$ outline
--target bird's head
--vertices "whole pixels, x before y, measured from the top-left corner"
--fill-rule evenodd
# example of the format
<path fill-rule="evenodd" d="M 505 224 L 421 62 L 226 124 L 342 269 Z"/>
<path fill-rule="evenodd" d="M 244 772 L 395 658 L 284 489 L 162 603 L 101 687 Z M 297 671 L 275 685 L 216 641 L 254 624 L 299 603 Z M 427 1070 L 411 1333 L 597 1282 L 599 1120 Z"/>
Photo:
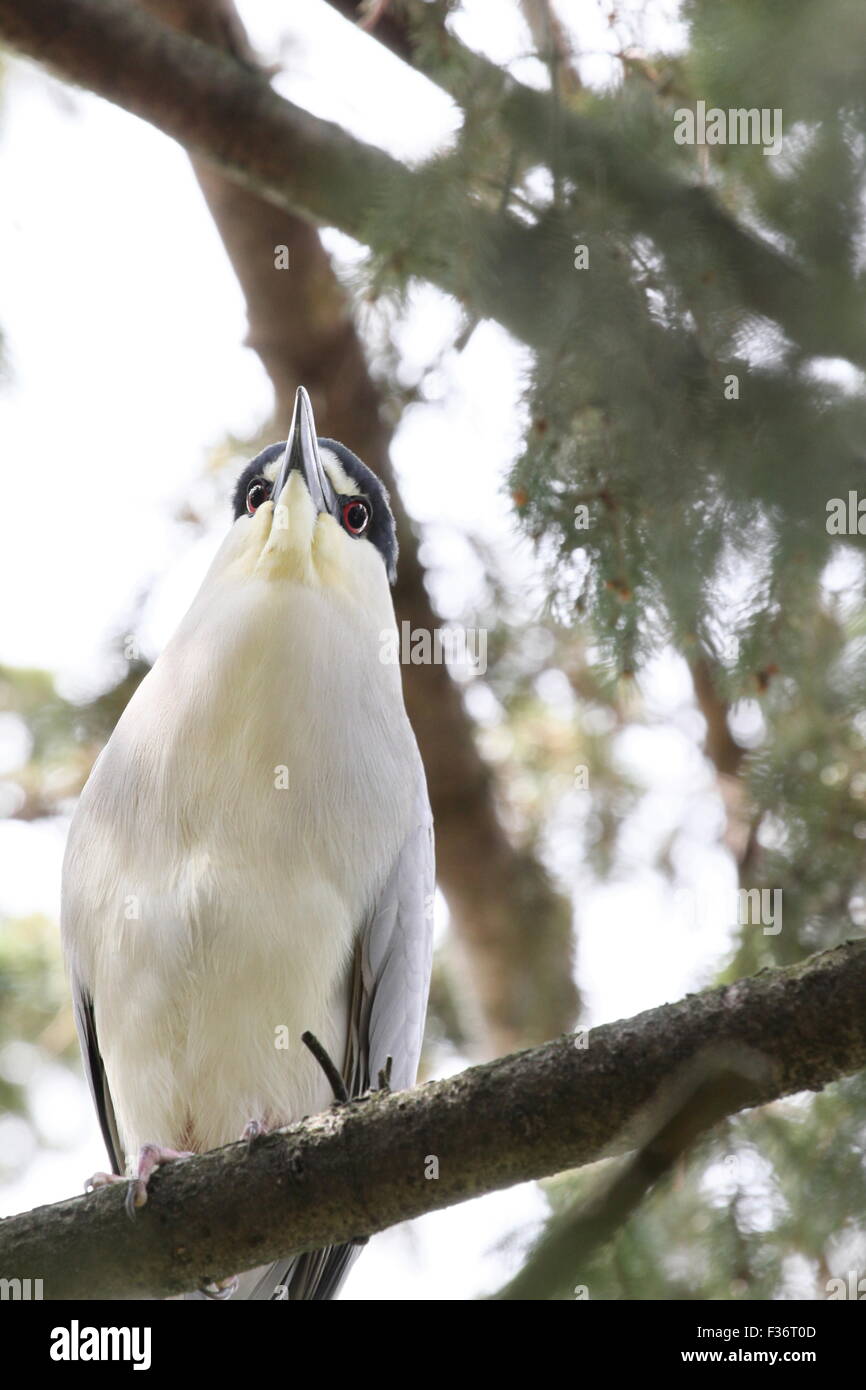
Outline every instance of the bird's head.
<path fill-rule="evenodd" d="M 306 390 L 298 388 L 288 441 L 268 446 L 244 468 L 235 490 L 233 506 L 240 560 L 264 577 L 287 578 L 315 587 L 332 587 L 355 591 L 396 579 L 397 533 L 386 489 L 372 471 L 345 446 L 327 438 L 317 438 L 312 408 Z"/>
<path fill-rule="evenodd" d="M 386 491 L 374 474 L 345 446 L 318 437 L 307 392 L 299 388 L 287 441 L 267 447 L 243 469 L 234 493 L 234 519 L 169 647 L 183 668 L 178 680 L 194 679 L 205 688 L 227 672 L 239 704 L 259 701 L 265 707 L 282 681 L 287 665 L 304 670 L 310 689 L 343 680 L 347 710 L 364 682 L 381 701 L 385 686 L 399 692 L 401 671 L 390 655 L 395 616 L 390 586 L 395 576 L 397 549 L 395 526 Z M 256 670 L 256 692 L 241 683 L 238 673 L 248 667 Z"/>

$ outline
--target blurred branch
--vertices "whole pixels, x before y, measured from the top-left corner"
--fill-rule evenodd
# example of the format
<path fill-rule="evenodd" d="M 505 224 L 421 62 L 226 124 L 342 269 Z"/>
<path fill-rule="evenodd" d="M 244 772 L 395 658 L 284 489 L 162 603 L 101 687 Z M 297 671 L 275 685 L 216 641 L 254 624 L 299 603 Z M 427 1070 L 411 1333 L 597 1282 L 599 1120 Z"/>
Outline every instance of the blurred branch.
<path fill-rule="evenodd" d="M 593 1197 L 573 1203 L 569 1211 L 554 1217 L 517 1275 L 495 1297 L 501 1300 L 548 1300 L 571 1295 L 592 1255 L 609 1242 L 634 1213 L 644 1198 L 671 1170 L 703 1133 L 747 1104 L 754 1083 L 768 1080 L 770 1070 L 765 1057 L 750 1050 L 719 1048 L 692 1060 L 681 1077 L 670 1089 L 647 1124 L 650 1135 Z"/>
<path fill-rule="evenodd" d="M 548 63 L 552 75 L 553 83 L 561 95 L 568 99 L 580 92 L 582 85 L 575 61 L 575 56 L 568 36 L 557 14 L 552 0 L 520 0 L 520 8 L 540 58 Z"/>
<path fill-rule="evenodd" d="M 577 188 L 599 189 L 631 219 L 636 229 L 651 237 L 668 260 L 669 271 L 676 275 L 684 247 L 693 237 L 704 240 L 707 282 L 723 274 L 743 306 L 774 320 L 810 354 L 836 353 L 866 366 L 863 293 L 850 282 L 818 277 L 737 222 L 708 188 L 676 176 L 593 117 L 563 106 L 552 125 L 549 93 L 525 86 L 485 56 L 465 46 L 445 24 L 443 9 L 424 0 L 400 0 L 400 16 L 370 30 L 371 37 L 378 39 L 463 105 L 482 86 L 502 128 L 526 151 L 545 163 L 552 163 L 551 138 L 555 137 L 555 162 L 560 173 L 568 173 Z M 566 38 L 548 0 L 524 0 L 524 12 L 537 45 L 544 33 L 545 11 L 553 24 L 554 53 L 562 71 Z M 328 0 L 345 17 L 358 16 L 363 8 L 356 0 Z M 702 291 L 686 261 L 682 288 L 699 300 Z M 562 95 L 574 98 L 577 89 L 571 86 Z"/>
<path fill-rule="evenodd" d="M 0 35 L 14 47 L 147 120 L 270 201 L 337 227 L 362 240 L 386 234 L 375 230 L 375 213 L 387 193 L 409 207 L 424 178 L 390 156 L 273 93 L 265 77 L 201 42 L 175 32 L 122 0 L 0 0 Z M 655 238 L 674 268 L 679 264 L 685 230 L 706 240 L 707 270 L 726 274 L 743 304 L 779 323 L 806 351 L 866 363 L 862 304 L 848 283 L 838 292 L 738 224 L 705 189 L 675 177 L 592 118 L 564 110 L 558 123 L 558 162 L 575 182 L 603 186 L 633 219 L 635 227 Z M 439 285 L 481 315 L 495 318 L 530 345 L 545 342 L 547 296 L 537 291 L 551 280 L 542 242 L 516 220 L 467 203 L 461 258 L 441 253 L 453 240 L 453 214 L 428 199 L 424 217 L 414 221 L 411 243 L 404 248 L 410 271 Z M 458 96 L 483 81 L 496 93 L 502 127 L 525 148 L 545 160 L 550 136 L 549 95 L 526 87 L 447 33 L 446 52 L 434 52 L 434 44 L 412 50 L 420 69 Z M 564 256 L 563 275 L 571 272 Z"/>
<path fill-rule="evenodd" d="M 366 32 L 370 34 L 397 56 L 408 62 L 412 61 L 413 43 L 402 7 L 398 13 L 393 5 L 388 8 L 379 7 L 371 14 L 366 0 L 327 0 L 346 19 L 355 23 Z"/>
<path fill-rule="evenodd" d="M 729 705 L 719 694 L 711 660 L 705 654 L 691 662 L 690 667 L 697 704 L 706 724 L 705 752 L 715 769 L 719 793 L 724 806 L 726 819 L 724 842 L 735 859 L 741 883 L 746 886 L 743 876 L 748 870 L 756 852 L 759 818 L 750 815 L 746 788 L 741 773 L 746 750 L 734 739 L 729 726 Z"/>
<path fill-rule="evenodd" d="M 710 662 L 707 657 L 701 656 L 690 664 L 695 693 L 700 711 L 705 720 L 707 727 L 705 750 L 719 775 L 730 778 L 738 776 L 745 751 L 732 736 L 728 722 L 729 706 L 718 694 Z"/>
<path fill-rule="evenodd" d="M 774 970 L 593 1030 L 585 1050 L 571 1036 L 412 1090 L 336 1107 L 289 1129 L 174 1164 L 157 1174 L 147 1206 L 131 1224 L 124 1211 L 122 1191 L 107 1189 L 0 1222 L 0 1264 L 6 1277 L 43 1276 L 46 1298 L 162 1297 L 290 1254 L 374 1233 L 405 1219 L 627 1150 L 645 1131 L 645 1110 L 678 1081 L 687 1060 L 743 1048 L 760 1055 L 760 1066 L 741 1070 L 741 1082 L 711 1100 L 701 1122 L 806 1089 L 816 1089 L 866 1066 L 866 942 L 858 940 L 786 969 Z"/>
<path fill-rule="evenodd" d="M 176 139 L 192 153 L 207 158 L 225 174 L 278 207 L 338 228 L 362 241 L 371 240 L 382 203 L 393 197 L 409 207 L 424 191 L 423 177 L 376 147 L 356 139 L 333 123 L 319 119 L 272 91 L 265 74 L 222 53 L 208 43 L 179 33 L 123 0 L 0 0 L 0 37 L 21 52 L 52 67 L 61 76 L 84 85 Z M 464 303 L 470 295 L 479 314 L 496 318 L 525 341 L 543 341 L 545 321 L 535 286 L 544 277 L 544 255 L 529 231 L 515 221 L 467 203 L 461 258 L 442 252 L 455 241 L 452 210 L 427 196 L 424 216 L 415 220 L 407 253 L 412 273 L 431 280 Z"/>

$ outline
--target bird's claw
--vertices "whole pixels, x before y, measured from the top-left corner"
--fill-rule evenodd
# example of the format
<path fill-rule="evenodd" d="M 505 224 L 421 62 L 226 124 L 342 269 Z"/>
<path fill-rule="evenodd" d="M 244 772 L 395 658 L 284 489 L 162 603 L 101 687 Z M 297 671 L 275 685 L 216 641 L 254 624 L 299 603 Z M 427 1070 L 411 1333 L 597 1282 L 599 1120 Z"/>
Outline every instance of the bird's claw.
<path fill-rule="evenodd" d="M 247 1123 L 240 1137 L 240 1142 L 245 1142 L 249 1146 L 256 1139 L 267 1133 L 267 1130 L 262 1122 L 256 1119 L 250 1119 Z"/>
<path fill-rule="evenodd" d="M 146 1204 L 148 1199 L 148 1186 L 153 1170 L 167 1163 L 194 1157 L 194 1153 L 187 1151 L 179 1151 L 152 1143 L 143 1145 L 139 1152 L 138 1165 L 136 1177 L 131 1181 L 125 1200 L 125 1208 L 130 1218 L 134 1218 L 135 1212 Z"/>
<path fill-rule="evenodd" d="M 150 1143 L 143 1146 L 139 1152 L 136 1176 L 128 1179 L 124 1176 L 113 1173 L 98 1172 L 92 1175 L 85 1183 L 85 1191 L 93 1191 L 103 1186 L 126 1182 L 128 1186 L 124 1201 L 125 1210 L 130 1219 L 134 1219 L 136 1211 L 146 1204 L 148 1196 L 148 1184 L 153 1171 L 159 1166 L 166 1163 L 195 1156 L 192 1152 L 175 1150 Z"/>
<path fill-rule="evenodd" d="M 95 1173 L 85 1180 L 84 1185 L 84 1191 L 87 1193 L 97 1190 L 101 1187 L 115 1184 L 127 1181 L 124 1177 L 114 1173 L 109 1173 L 100 1171 Z"/>
<path fill-rule="evenodd" d="M 210 1282 L 198 1291 L 210 1300 L 223 1301 L 230 1299 L 238 1289 L 238 1276 L 233 1276 L 229 1278 Z"/>

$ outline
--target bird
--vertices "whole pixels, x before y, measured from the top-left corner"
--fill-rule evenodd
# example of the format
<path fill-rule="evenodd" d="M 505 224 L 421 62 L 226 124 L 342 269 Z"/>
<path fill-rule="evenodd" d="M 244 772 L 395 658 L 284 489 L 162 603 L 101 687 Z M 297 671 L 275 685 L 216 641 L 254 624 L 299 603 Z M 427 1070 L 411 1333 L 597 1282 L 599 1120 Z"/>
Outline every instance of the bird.
<path fill-rule="evenodd" d="M 91 770 L 72 818 L 62 868 L 61 933 L 82 1057 L 112 1169 L 92 1181 L 126 1181 L 129 1212 L 147 1203 L 149 1178 L 159 1165 L 299 1121 L 333 1104 L 332 1083 L 301 1036 L 310 1033 L 341 1074 L 349 1098 L 361 1096 L 389 1069 L 393 1090 L 416 1083 L 430 980 L 435 877 L 432 815 L 421 756 L 406 712 L 393 639 L 397 536 L 388 494 L 380 480 L 346 445 L 317 435 L 309 394 L 299 386 L 287 440 L 266 447 L 242 470 L 234 492 L 231 525 L 188 611 L 130 700 Z M 189 1292 L 183 1297 L 326 1300 L 337 1296 L 361 1243 L 308 1252 Z"/>

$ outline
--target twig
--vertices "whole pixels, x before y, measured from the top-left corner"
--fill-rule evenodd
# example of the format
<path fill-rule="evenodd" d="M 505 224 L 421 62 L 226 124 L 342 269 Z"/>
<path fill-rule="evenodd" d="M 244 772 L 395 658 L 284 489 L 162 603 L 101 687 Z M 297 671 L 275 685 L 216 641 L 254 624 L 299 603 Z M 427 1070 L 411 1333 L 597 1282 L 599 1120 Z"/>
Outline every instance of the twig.
<path fill-rule="evenodd" d="M 301 1040 L 309 1050 L 318 1062 L 330 1084 L 334 1095 L 335 1102 L 339 1104 L 345 1104 L 349 1102 L 350 1097 L 343 1078 L 339 1070 L 322 1044 L 311 1031 L 306 1031 L 301 1035 Z"/>

